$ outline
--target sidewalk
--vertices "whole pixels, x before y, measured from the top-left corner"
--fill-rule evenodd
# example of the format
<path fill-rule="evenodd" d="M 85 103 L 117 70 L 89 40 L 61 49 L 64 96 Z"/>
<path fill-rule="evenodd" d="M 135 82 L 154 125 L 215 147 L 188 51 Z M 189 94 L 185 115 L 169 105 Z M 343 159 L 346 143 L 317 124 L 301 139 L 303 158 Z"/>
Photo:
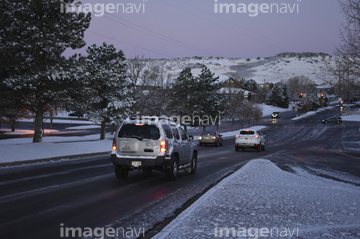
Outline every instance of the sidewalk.
<path fill-rule="evenodd" d="M 157 239 L 170 238 L 307 238 L 347 238 L 360 238 L 360 192 L 359 187 L 315 176 L 307 173 L 300 169 L 296 169 L 296 175 L 282 170 L 268 160 L 258 159 L 251 161 L 239 170 L 216 185 L 176 218 L 153 238 Z"/>

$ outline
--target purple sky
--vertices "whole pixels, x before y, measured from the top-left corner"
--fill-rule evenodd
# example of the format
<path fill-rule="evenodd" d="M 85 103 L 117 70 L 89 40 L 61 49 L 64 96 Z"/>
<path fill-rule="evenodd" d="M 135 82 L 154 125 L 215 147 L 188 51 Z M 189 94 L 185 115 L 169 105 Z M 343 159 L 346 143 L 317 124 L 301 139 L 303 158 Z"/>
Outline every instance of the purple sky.
<path fill-rule="evenodd" d="M 85 39 L 88 45 L 95 44 L 99 45 L 105 42 L 123 50 L 127 58 L 131 58 L 137 55 L 143 55 L 147 58 L 171 58 L 200 56 L 248 58 L 264 57 L 271 56 L 284 52 L 322 52 L 333 54 L 335 49 L 340 43 L 339 33 L 343 19 L 337 0 L 105 0 L 83 0 L 83 6 L 87 3 L 94 9 L 97 2 L 111 7 L 121 3 L 127 6 L 137 6 L 141 12 L 124 13 L 122 8 L 111 10 L 102 10 L 102 6 L 98 5 L 96 11 L 94 10 L 91 24 L 85 35 Z M 257 16 L 249 16 L 256 13 L 215 13 L 215 6 L 224 3 L 245 4 L 246 8 L 254 3 L 269 5 L 274 3 L 281 7 L 286 4 L 288 13 L 276 13 L 277 9 L 273 7 L 275 12 L 270 13 L 264 5 L 263 9 L 269 13 L 259 12 Z M 255 11 L 255 6 L 251 6 L 250 11 Z M 84 53 L 84 49 L 76 51 Z M 290 13 L 293 8 L 294 13 Z"/>

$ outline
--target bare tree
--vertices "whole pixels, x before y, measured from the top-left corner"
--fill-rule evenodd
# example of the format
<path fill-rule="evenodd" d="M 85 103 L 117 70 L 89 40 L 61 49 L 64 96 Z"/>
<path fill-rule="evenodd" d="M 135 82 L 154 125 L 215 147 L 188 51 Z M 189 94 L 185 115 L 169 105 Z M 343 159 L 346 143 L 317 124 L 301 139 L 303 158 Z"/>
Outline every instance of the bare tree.
<path fill-rule="evenodd" d="M 254 117 L 254 103 L 250 102 L 246 102 L 245 106 L 243 110 L 243 112 L 244 120 L 248 122 L 248 127 L 251 127 L 251 121 Z"/>
<path fill-rule="evenodd" d="M 289 93 L 289 99 L 293 100 L 294 99 L 298 98 L 298 94 L 301 93 L 303 93 L 310 94 L 313 89 L 315 88 L 315 84 L 309 77 L 303 76 L 298 76 L 291 78 L 286 82 Z"/>
<path fill-rule="evenodd" d="M 146 66 L 146 61 L 142 55 L 141 57 L 137 55 L 135 57 L 127 60 L 127 74 L 131 81 L 136 85 L 138 84 L 139 79 L 140 79 L 144 69 Z"/>
<path fill-rule="evenodd" d="M 260 105 L 256 104 L 254 104 L 253 107 L 253 116 L 256 121 L 257 126 L 258 124 L 259 119 L 263 116 L 262 107 Z"/>
<path fill-rule="evenodd" d="M 359 94 L 359 88 L 360 84 L 356 80 L 360 75 L 360 4 L 360 0 L 341 0 L 340 2 L 341 10 L 344 15 L 346 21 L 343 25 L 340 33 L 342 44 L 337 50 L 336 67 L 330 70 L 337 76 L 338 80 L 338 93 L 339 97 L 346 96 L 348 103 L 353 96 Z"/>
<path fill-rule="evenodd" d="M 341 10 L 343 13 L 346 21 L 343 25 L 341 32 L 342 45 L 338 49 L 339 55 L 343 55 L 348 57 L 348 63 L 352 64 L 357 69 L 357 73 L 359 74 L 360 64 L 359 55 L 360 57 L 360 2 L 357 0 L 342 0 L 340 2 Z"/>
<path fill-rule="evenodd" d="M 229 92 L 225 93 L 227 94 L 227 99 L 225 100 L 226 106 L 226 116 L 230 118 L 232 121 L 232 130 L 235 130 L 235 120 L 240 118 L 241 116 L 241 111 L 244 106 L 245 102 L 244 101 L 244 92 L 242 91 L 237 92 L 239 93 L 233 92 L 232 93 L 233 88 L 232 90 L 230 87 Z"/>
<path fill-rule="evenodd" d="M 146 66 L 146 61 L 143 56 L 141 57 L 137 56 L 133 57 L 135 58 L 129 59 L 127 61 L 127 73 L 129 78 L 132 82 L 134 86 L 134 88 L 132 94 L 132 98 L 134 99 L 134 103 L 132 107 L 131 112 L 132 114 L 136 114 L 142 108 L 140 108 L 143 103 L 143 90 L 144 92 L 143 86 L 142 88 L 143 83 L 141 79 L 144 73 L 144 70 Z"/>

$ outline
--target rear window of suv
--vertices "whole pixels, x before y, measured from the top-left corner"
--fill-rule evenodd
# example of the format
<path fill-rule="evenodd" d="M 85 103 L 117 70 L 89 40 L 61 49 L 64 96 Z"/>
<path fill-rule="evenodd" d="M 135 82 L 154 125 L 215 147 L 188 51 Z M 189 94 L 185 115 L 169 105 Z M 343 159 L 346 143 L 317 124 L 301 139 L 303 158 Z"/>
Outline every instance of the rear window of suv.
<path fill-rule="evenodd" d="M 250 131 L 244 130 L 245 131 L 240 131 L 240 135 L 254 135 L 255 132 L 254 131 Z"/>
<path fill-rule="evenodd" d="M 156 140 L 160 138 L 160 133 L 159 128 L 155 125 L 143 124 L 139 124 L 127 123 L 123 125 L 122 126 L 118 134 L 119 139 L 120 138 L 136 138 L 140 140 L 145 139 L 151 139 Z"/>

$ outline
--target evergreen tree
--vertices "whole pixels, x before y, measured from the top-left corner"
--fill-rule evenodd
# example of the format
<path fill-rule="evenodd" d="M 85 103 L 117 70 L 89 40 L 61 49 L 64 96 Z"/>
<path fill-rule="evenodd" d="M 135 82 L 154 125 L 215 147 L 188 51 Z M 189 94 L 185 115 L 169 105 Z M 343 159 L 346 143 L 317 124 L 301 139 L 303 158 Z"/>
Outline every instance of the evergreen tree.
<path fill-rule="evenodd" d="M 2 0 L 0 4 L 0 44 L 1 48 L 0 59 L 0 63 L 10 75 L 3 81 L 7 86 L 17 91 L 17 96 L 20 97 L 24 105 L 35 114 L 35 128 L 33 142 L 42 142 L 42 128 L 43 114 L 50 105 L 63 100 L 66 98 L 66 88 L 69 84 L 70 76 L 66 74 L 67 61 L 61 56 L 65 50 L 70 47 L 73 49 L 84 47 L 85 43 L 83 39 L 85 30 L 89 27 L 91 18 L 90 13 L 86 14 L 73 12 L 65 13 L 61 11 L 61 3 L 57 0 L 20 0 L 16 1 L 8 0 Z M 63 3 L 72 3 L 74 0 L 64 0 Z"/>
<path fill-rule="evenodd" d="M 212 120 L 219 119 L 220 115 L 225 109 L 224 104 L 224 100 L 223 96 L 219 91 L 221 88 L 221 83 L 217 81 L 219 77 L 214 77 L 215 74 L 210 71 L 207 67 L 204 67 L 199 75 L 195 79 L 196 88 L 192 95 L 193 105 L 193 112 L 201 116 L 211 117 Z M 205 122 L 203 125 L 206 130 L 206 123 L 213 123 L 211 122 Z M 215 122 L 218 124 L 221 122 Z"/>
<path fill-rule="evenodd" d="M 181 71 L 179 76 L 175 79 L 173 84 L 172 87 L 172 103 L 171 105 L 173 109 L 174 113 L 182 115 L 182 114 L 187 115 L 191 114 L 191 110 L 192 110 L 194 106 L 193 105 L 192 95 L 196 87 L 195 83 L 195 79 L 192 74 L 190 68 L 185 68 L 185 69 Z"/>
<path fill-rule="evenodd" d="M 276 83 L 269 93 L 269 94 L 267 97 L 267 103 L 273 105 L 284 108 L 288 108 L 289 104 L 289 100 L 287 88 L 283 83 L 279 82 L 280 83 Z"/>
<path fill-rule="evenodd" d="M 132 86 L 131 80 L 126 77 L 126 67 L 124 54 L 121 50 L 117 51 L 114 46 L 104 43 L 100 46 L 92 45 L 87 48 L 88 55 L 84 58 L 80 58 L 80 62 L 84 63 L 83 68 L 84 74 L 79 75 L 78 81 L 82 86 L 76 87 L 81 92 L 74 92 L 75 97 L 81 95 L 82 95 L 81 99 L 77 98 L 78 102 L 93 121 L 101 121 L 101 133 L 100 140 L 105 139 L 105 127 L 107 122 L 123 120 L 128 114 L 132 102 L 130 98 Z"/>

